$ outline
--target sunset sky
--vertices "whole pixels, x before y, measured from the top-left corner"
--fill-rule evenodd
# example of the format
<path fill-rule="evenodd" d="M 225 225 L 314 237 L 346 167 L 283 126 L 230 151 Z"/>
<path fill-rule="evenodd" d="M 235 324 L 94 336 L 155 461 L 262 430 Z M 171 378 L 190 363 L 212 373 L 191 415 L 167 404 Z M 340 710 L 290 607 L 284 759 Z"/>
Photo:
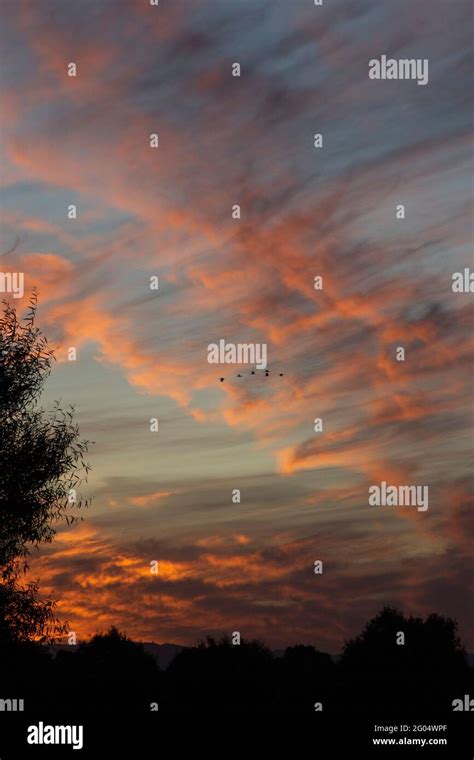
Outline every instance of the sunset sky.
<path fill-rule="evenodd" d="M 207 634 L 239 630 L 244 637 L 261 637 L 275 648 L 300 641 L 333 653 L 387 602 L 413 614 L 442 613 L 459 619 L 461 635 L 471 650 L 469 608 L 472 573 L 473 294 L 452 292 L 452 274 L 472 266 L 471 11 L 468 0 L 326 0 L 319 8 L 310 0 L 163 0 L 154 8 L 145 0 L 0 0 L 1 238 L 0 270 L 25 273 L 25 297 L 11 300 L 23 311 L 35 285 L 39 294 L 38 325 L 57 348 L 57 359 L 41 403 L 74 403 L 82 436 L 93 441 L 88 458 L 93 469 L 81 495 L 93 498 L 78 527 L 61 526 L 55 544 L 40 550 L 31 571 L 58 600 L 58 613 L 82 639 L 114 624 L 136 639 L 192 643 Z M 267 344 L 269 373 L 207 363 L 207 345 L 220 340 Z M 368 61 L 381 56 L 429 59 L 429 82 L 369 80 Z M 429 509 L 368 505 L 368 488 L 381 483 L 429 486 Z M 159 148 L 150 148 L 149 134 L 159 133 Z M 313 573 L 314 560 L 324 561 L 323 575 Z M 77 220 L 66 217 L 69 204 L 77 205 Z M 77 362 L 66 360 L 70 346 L 77 347 Z M 323 134 L 323 148 L 314 148 L 314 133 Z M 241 205 L 241 220 L 232 219 L 232 205 Z M 396 219 L 397 204 L 405 205 L 406 219 Z M 150 433 L 150 418 L 159 418 L 159 432 Z M 232 489 L 241 489 L 241 504 L 232 503 Z M 159 276 L 159 292 L 149 290 L 153 275 Z M 69 62 L 77 63 L 77 77 L 66 74 Z M 241 63 L 241 77 L 232 77 L 232 63 Z M 314 432 L 314 418 L 323 418 L 323 432 Z M 150 561 L 159 561 L 159 575 L 150 574 Z M 317 275 L 323 276 L 324 290 L 313 289 Z M 399 346 L 405 347 L 405 362 L 395 360 Z"/>

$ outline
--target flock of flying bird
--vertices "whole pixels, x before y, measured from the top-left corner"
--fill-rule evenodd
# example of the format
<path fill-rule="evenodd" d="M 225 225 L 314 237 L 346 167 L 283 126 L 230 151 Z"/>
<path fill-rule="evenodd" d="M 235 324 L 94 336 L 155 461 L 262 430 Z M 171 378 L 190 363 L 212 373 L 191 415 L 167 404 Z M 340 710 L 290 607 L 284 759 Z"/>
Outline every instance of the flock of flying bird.
<path fill-rule="evenodd" d="M 265 377 L 268 377 L 271 371 L 266 369 L 264 372 Z M 257 374 L 255 370 L 251 370 L 249 375 L 255 375 Z M 225 378 L 220 376 L 219 380 L 220 382 L 224 382 Z M 241 378 L 243 375 L 239 373 L 235 377 Z M 284 376 L 284 374 L 282 373 L 278 373 L 279 378 Z"/>

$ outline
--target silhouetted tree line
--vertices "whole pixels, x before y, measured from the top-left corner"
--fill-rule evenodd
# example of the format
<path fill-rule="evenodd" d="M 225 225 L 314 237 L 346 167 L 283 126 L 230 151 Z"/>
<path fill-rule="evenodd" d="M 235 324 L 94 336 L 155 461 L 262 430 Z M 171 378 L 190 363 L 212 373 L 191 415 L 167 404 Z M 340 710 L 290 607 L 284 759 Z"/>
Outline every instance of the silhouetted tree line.
<path fill-rule="evenodd" d="M 234 645 L 226 634 L 217 640 L 210 637 L 196 646 L 184 649 L 175 656 L 166 669 L 161 669 L 155 657 L 146 651 L 143 644 L 134 642 L 114 628 L 85 642 L 59 650 L 55 655 L 40 643 L 18 642 L 14 651 L 10 645 L 7 658 L 0 651 L 1 667 L 0 698 L 15 697 L 25 699 L 25 710 L 56 713 L 147 712 L 317 712 L 332 713 L 342 712 L 376 715 L 422 715 L 451 713 L 453 700 L 474 693 L 473 672 L 468 666 L 454 620 L 433 614 L 425 618 L 406 617 L 398 610 L 386 606 L 366 626 L 360 635 L 346 643 L 338 661 L 308 645 L 289 646 L 282 656 L 274 655 L 262 641 L 253 640 Z M 405 632 L 405 645 L 397 645 L 396 639 L 399 631 Z"/>

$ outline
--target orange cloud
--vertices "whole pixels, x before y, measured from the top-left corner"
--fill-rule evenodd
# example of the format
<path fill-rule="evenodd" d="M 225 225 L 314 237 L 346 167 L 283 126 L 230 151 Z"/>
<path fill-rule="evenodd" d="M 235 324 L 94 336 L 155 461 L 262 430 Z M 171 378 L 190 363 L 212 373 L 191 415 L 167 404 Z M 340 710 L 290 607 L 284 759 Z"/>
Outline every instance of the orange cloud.
<path fill-rule="evenodd" d="M 135 506 L 148 506 L 164 499 L 171 495 L 171 492 L 167 491 L 156 491 L 152 493 L 139 496 L 135 496 L 130 499 L 131 503 Z"/>

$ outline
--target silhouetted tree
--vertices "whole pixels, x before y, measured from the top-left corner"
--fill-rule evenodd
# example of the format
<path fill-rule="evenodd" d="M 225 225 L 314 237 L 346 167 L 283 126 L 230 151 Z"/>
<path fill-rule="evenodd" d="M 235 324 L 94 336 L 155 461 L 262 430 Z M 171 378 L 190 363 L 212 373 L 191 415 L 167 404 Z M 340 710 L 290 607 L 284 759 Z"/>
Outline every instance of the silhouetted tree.
<path fill-rule="evenodd" d="M 280 707 L 291 712 L 312 712 L 314 703 L 319 702 L 326 703 L 335 675 L 336 667 L 328 654 L 323 653 L 308 645 L 296 645 L 287 648 L 282 658 L 275 663 L 278 670 L 278 694 Z"/>
<path fill-rule="evenodd" d="M 44 636 L 55 622 L 53 600 L 40 601 L 36 582 L 22 587 L 19 580 L 21 572 L 28 569 L 27 556 L 43 542 L 51 542 L 55 534 L 55 524 L 63 518 L 74 520 L 68 513 L 71 489 L 76 489 L 82 480 L 81 471 L 87 475 L 88 466 L 83 459 L 89 443 L 80 439 L 78 427 L 73 421 L 73 408 L 62 410 L 58 402 L 49 414 L 39 406 L 39 397 L 49 373 L 54 354 L 43 334 L 35 327 L 36 296 L 33 292 L 28 315 L 21 320 L 14 308 L 5 301 L 0 320 L 0 568 L 1 580 L 0 597 L 1 637 L 21 640 Z"/>
<path fill-rule="evenodd" d="M 360 635 L 345 643 L 341 659 L 341 666 L 352 670 L 363 669 L 364 671 L 380 669 L 398 671 L 402 668 L 430 671 L 442 669 L 451 670 L 464 666 L 465 651 L 457 634 L 457 621 L 433 613 L 424 620 L 418 617 L 406 617 L 398 609 L 385 605 L 379 614 L 368 622 Z M 397 636 L 401 632 L 404 636 L 404 644 L 397 643 Z"/>
<path fill-rule="evenodd" d="M 257 640 L 247 641 L 242 639 L 240 645 L 234 645 L 225 633 L 217 640 L 209 636 L 196 647 L 186 649 L 177 654 L 170 664 L 166 672 L 170 709 L 181 711 L 220 711 L 229 712 L 265 710 L 270 708 L 274 698 L 274 674 L 272 653 L 265 644 Z"/>
<path fill-rule="evenodd" d="M 18 643 L 23 643 L 30 640 L 33 632 L 37 638 L 44 638 L 54 617 L 54 601 L 50 599 L 38 600 L 38 586 L 37 582 L 30 582 L 21 588 L 14 580 L 10 579 L 0 583 L 0 646 L 6 646 Z"/>
<path fill-rule="evenodd" d="M 111 627 L 107 633 L 95 635 L 89 642 L 83 642 L 77 647 L 77 651 L 67 652 L 74 647 L 64 649 L 57 654 L 55 663 L 57 676 L 55 691 L 62 710 L 80 709 L 92 712 L 113 712 L 126 710 L 133 712 L 150 711 L 150 703 L 155 702 L 159 703 L 161 698 L 160 671 L 158 664 L 154 657 L 145 651 L 142 644 L 133 641 L 115 627 Z"/>
<path fill-rule="evenodd" d="M 354 711 L 415 713 L 419 714 L 429 706 L 432 710 L 446 711 L 459 685 L 468 682 L 470 675 L 465 656 L 465 652 L 457 632 L 457 621 L 433 613 L 425 618 L 406 616 L 398 609 L 385 605 L 379 614 L 368 622 L 360 635 L 344 644 L 340 665 L 346 685 L 346 696 Z"/>

